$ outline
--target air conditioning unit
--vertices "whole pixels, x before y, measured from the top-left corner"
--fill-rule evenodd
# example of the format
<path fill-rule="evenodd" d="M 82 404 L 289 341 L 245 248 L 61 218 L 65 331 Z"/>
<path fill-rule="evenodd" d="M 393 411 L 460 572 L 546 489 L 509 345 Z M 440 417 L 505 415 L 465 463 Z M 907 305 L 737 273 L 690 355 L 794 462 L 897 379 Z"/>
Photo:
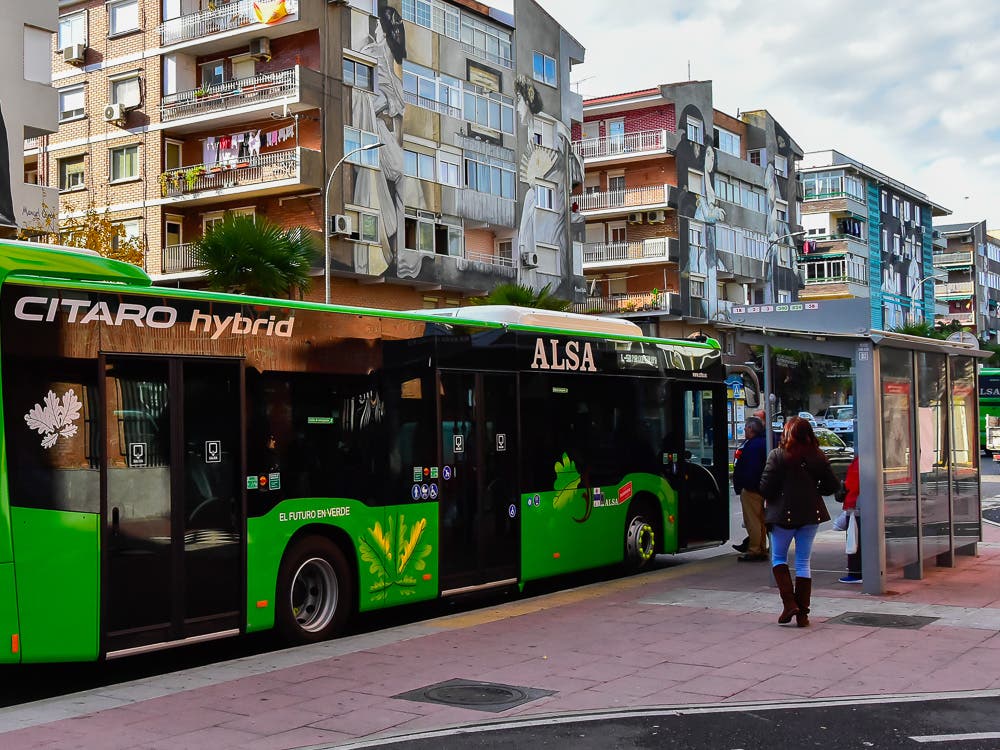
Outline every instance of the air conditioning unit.
<path fill-rule="evenodd" d="M 658 210 L 656 211 L 650 211 L 646 213 L 646 222 L 649 224 L 659 224 L 664 223 L 666 216 L 665 211 Z"/>
<path fill-rule="evenodd" d="M 269 61 L 271 59 L 270 42 L 269 38 L 265 37 L 250 39 L 249 50 L 249 55 L 257 60 Z"/>
<path fill-rule="evenodd" d="M 108 103 L 104 108 L 104 120 L 107 122 L 119 122 L 125 119 L 125 108 L 123 104 L 119 103 Z"/>
<path fill-rule="evenodd" d="M 84 61 L 86 45 L 78 43 L 79 44 L 72 44 L 62 49 L 63 59 L 65 63 L 72 64 L 82 64 Z"/>
<path fill-rule="evenodd" d="M 522 263 L 525 267 L 534 268 L 539 265 L 539 261 L 537 252 L 530 252 L 526 251 L 521 254 Z"/>
<path fill-rule="evenodd" d="M 641 212 L 629 213 L 627 220 L 629 224 L 643 224 L 643 215 Z"/>
<path fill-rule="evenodd" d="M 352 222 L 350 217 L 345 215 L 335 215 L 330 218 L 329 234 L 333 236 L 349 236 L 352 232 Z"/>

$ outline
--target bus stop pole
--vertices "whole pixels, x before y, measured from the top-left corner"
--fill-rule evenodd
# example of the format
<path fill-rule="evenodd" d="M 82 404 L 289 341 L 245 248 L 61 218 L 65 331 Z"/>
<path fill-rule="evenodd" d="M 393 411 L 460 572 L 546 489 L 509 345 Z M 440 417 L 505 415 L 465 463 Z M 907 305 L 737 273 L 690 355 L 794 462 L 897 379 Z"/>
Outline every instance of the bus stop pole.
<path fill-rule="evenodd" d="M 773 396 L 773 392 L 771 357 L 771 345 L 765 342 L 763 353 L 764 380 L 762 398 L 764 405 L 766 444 L 769 452 L 774 445 L 774 439 L 772 427 L 774 406 L 772 400 Z"/>

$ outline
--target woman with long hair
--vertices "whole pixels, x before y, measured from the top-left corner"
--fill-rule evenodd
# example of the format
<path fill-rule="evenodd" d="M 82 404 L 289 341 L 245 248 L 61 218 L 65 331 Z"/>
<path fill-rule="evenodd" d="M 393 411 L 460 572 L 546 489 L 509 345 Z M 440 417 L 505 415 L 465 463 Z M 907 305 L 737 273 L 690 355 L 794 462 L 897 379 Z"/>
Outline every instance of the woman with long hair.
<path fill-rule="evenodd" d="M 811 574 L 810 561 L 813 543 L 820 523 L 831 519 L 822 496 L 834 493 L 839 484 L 808 421 L 800 417 L 793 417 L 785 422 L 779 446 L 770 452 L 760 483 L 760 493 L 765 497 L 765 522 L 770 534 L 772 568 L 784 608 L 777 622 L 787 624 L 794 616 L 798 627 L 807 627 L 811 595 Z M 788 563 L 788 553 L 793 539 L 795 543 L 795 579 L 793 583 Z"/>

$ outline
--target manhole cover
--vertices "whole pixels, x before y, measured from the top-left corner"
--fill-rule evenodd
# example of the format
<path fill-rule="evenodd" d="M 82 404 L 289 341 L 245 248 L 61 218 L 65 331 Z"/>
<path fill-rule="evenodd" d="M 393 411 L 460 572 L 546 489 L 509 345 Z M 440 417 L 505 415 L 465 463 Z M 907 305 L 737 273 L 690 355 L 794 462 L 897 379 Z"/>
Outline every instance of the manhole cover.
<path fill-rule="evenodd" d="M 873 627 L 909 629 L 918 629 L 938 619 L 934 617 L 893 614 L 875 613 L 847 612 L 826 621 L 828 623 Z"/>
<path fill-rule="evenodd" d="M 492 712 L 500 712 L 541 697 L 552 695 L 554 691 L 458 679 L 453 679 L 393 696 L 398 699 L 434 703 Z"/>
<path fill-rule="evenodd" d="M 982 511 L 982 515 L 985 519 L 995 523 L 1000 523 L 1000 507 L 996 507 L 992 508 L 987 508 Z"/>

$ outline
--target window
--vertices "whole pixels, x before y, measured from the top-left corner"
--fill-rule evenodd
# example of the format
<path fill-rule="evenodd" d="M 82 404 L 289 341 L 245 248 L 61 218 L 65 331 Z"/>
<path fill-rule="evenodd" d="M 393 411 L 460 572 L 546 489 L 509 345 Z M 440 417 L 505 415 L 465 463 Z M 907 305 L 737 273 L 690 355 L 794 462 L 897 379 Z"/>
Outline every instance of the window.
<path fill-rule="evenodd" d="M 59 174 L 60 178 L 59 189 L 65 191 L 80 189 L 85 187 L 84 180 L 85 175 L 84 170 L 84 163 L 85 157 L 82 155 L 78 156 L 64 158 L 59 160 Z"/>
<path fill-rule="evenodd" d="M 748 158 L 751 163 L 758 166 L 762 165 L 763 157 L 762 159 L 763 153 L 761 149 L 757 149 L 753 150 L 748 150 Z"/>
<path fill-rule="evenodd" d="M 456 118 L 462 117 L 462 82 L 457 79 L 403 59 L 403 79 L 404 99 L 408 103 Z"/>
<path fill-rule="evenodd" d="M 898 218 L 900 213 L 900 201 L 898 197 L 894 196 L 891 199 L 891 216 Z"/>
<path fill-rule="evenodd" d="M 912 216 L 912 212 L 911 203 L 908 201 L 903 201 L 903 217 L 905 221 L 910 221 Z"/>
<path fill-rule="evenodd" d="M 58 36 L 58 44 L 59 50 L 75 44 L 81 44 L 86 45 L 87 41 L 87 18 L 86 11 L 64 16 L 59 19 Z"/>
<path fill-rule="evenodd" d="M 721 128 L 715 128 L 715 136 L 716 146 L 722 151 L 737 157 L 741 157 L 741 137 L 737 134 Z"/>
<path fill-rule="evenodd" d="M 498 258 L 504 259 L 513 262 L 513 243 L 511 239 L 502 239 L 495 242 L 495 253 Z"/>
<path fill-rule="evenodd" d="M 783 177 L 787 177 L 788 170 L 787 167 L 787 158 L 780 155 L 775 155 L 774 160 L 775 173 Z"/>
<path fill-rule="evenodd" d="M 378 216 L 374 214 L 364 213 L 359 212 L 359 239 L 364 242 L 373 243 L 378 243 L 379 239 L 378 220 Z"/>
<path fill-rule="evenodd" d="M 255 207 L 251 207 L 237 208 L 226 211 L 219 211 L 207 213 L 203 215 L 203 233 L 207 233 L 218 224 L 222 222 L 226 215 L 255 217 Z"/>
<path fill-rule="evenodd" d="M 694 171 L 688 171 L 688 188 L 690 192 L 700 195 L 705 195 L 704 179 L 702 174 Z"/>
<path fill-rule="evenodd" d="M 705 247 L 704 232 L 704 228 L 703 224 L 691 222 L 689 225 L 689 245 L 700 247 Z"/>
<path fill-rule="evenodd" d="M 533 53 L 533 76 L 536 81 L 542 82 L 553 87 L 557 85 L 556 64 L 555 59 L 543 53 L 537 51 Z"/>
<path fill-rule="evenodd" d="M 705 294 L 705 279 L 701 277 L 692 276 L 690 280 L 690 295 L 693 297 L 704 298 Z"/>
<path fill-rule="evenodd" d="M 371 66 L 345 58 L 343 62 L 343 82 L 344 84 L 371 91 L 373 87 L 374 70 Z"/>
<path fill-rule="evenodd" d="M 777 218 L 781 221 L 788 221 L 788 206 L 787 202 L 781 201 L 776 201 L 776 208 Z"/>
<path fill-rule="evenodd" d="M 372 148 L 361 152 L 360 148 L 378 143 L 378 138 L 375 134 L 355 128 L 344 127 L 344 155 L 348 162 L 378 169 L 379 164 L 378 149 Z"/>
<path fill-rule="evenodd" d="M 489 61 L 507 68 L 513 68 L 512 38 L 510 32 L 491 25 L 469 15 L 461 14 L 461 40 L 468 51 Z"/>
<path fill-rule="evenodd" d="M 427 0 L 402 0 L 402 13 L 403 19 L 445 35 L 455 39 L 459 39 L 459 14 L 457 10 L 444 4 Z"/>
<path fill-rule="evenodd" d="M 457 187 L 461 187 L 461 157 L 453 154 L 440 152 L 438 156 L 438 169 L 439 181 L 444 184 Z"/>
<path fill-rule="evenodd" d="M 554 185 L 539 183 L 535 185 L 536 199 L 536 207 L 544 210 L 554 211 Z"/>
<path fill-rule="evenodd" d="M 893 241 L 893 253 L 898 256 L 901 255 L 901 239 L 899 235 L 893 235 L 892 239 Z"/>
<path fill-rule="evenodd" d="M 183 164 L 183 143 L 179 141 L 166 140 L 164 146 L 164 170 L 180 169 Z"/>
<path fill-rule="evenodd" d="M 513 135 L 514 129 L 514 117 L 513 102 L 511 98 L 495 92 L 489 92 L 474 84 L 466 82 L 464 86 L 464 119 L 494 130 Z"/>
<path fill-rule="evenodd" d="M 686 131 L 688 140 L 700 144 L 702 144 L 704 140 L 704 127 L 702 121 L 688 116 L 686 123 Z"/>
<path fill-rule="evenodd" d="M 109 37 L 139 29 L 139 9 L 138 0 L 119 0 L 106 4 L 109 15 Z"/>
<path fill-rule="evenodd" d="M 59 91 L 59 116 L 60 122 L 83 117 L 85 114 L 85 102 L 84 87 L 81 85 Z"/>
<path fill-rule="evenodd" d="M 790 291 L 786 290 L 778 290 L 777 295 L 777 303 L 788 303 L 792 301 L 792 295 Z"/>
<path fill-rule="evenodd" d="M 141 227 L 141 223 L 139 219 L 132 219 L 113 222 L 114 227 L 120 227 L 124 231 L 122 236 L 117 235 L 113 238 L 112 245 L 116 250 L 120 241 L 130 242 L 140 240 Z"/>
<path fill-rule="evenodd" d="M 110 81 L 110 94 L 111 102 L 120 104 L 127 108 L 135 108 L 139 106 L 141 102 L 140 95 L 140 82 L 138 76 L 131 76 L 124 78 L 114 79 Z"/>
<path fill-rule="evenodd" d="M 404 229 L 404 242 L 407 249 L 430 253 L 434 253 L 434 237 L 435 233 L 434 214 L 413 209 L 406 209 Z"/>
<path fill-rule="evenodd" d="M 885 214 L 888 210 L 888 200 L 887 191 L 882 190 L 880 199 L 881 207 L 881 212 Z"/>
<path fill-rule="evenodd" d="M 133 145 L 111 149 L 110 154 L 110 178 L 111 182 L 139 178 L 138 161 L 138 145 Z"/>
<path fill-rule="evenodd" d="M 889 244 L 889 235 L 887 229 L 882 229 L 882 239 L 881 250 L 884 252 L 888 250 Z"/>
<path fill-rule="evenodd" d="M 404 150 L 404 174 L 421 179 L 434 181 L 435 177 L 435 161 L 433 156 L 408 150 Z"/>
<path fill-rule="evenodd" d="M 225 79 L 224 63 L 221 59 L 213 62 L 205 63 L 200 66 L 201 74 L 201 87 L 205 88 L 223 83 Z"/>
<path fill-rule="evenodd" d="M 921 211 L 921 207 L 915 203 L 913 206 L 913 219 L 916 224 L 920 225 L 922 222 Z"/>
<path fill-rule="evenodd" d="M 509 199 L 515 199 L 514 184 L 514 164 L 471 152 L 467 152 L 465 158 L 466 188 L 495 195 Z"/>

